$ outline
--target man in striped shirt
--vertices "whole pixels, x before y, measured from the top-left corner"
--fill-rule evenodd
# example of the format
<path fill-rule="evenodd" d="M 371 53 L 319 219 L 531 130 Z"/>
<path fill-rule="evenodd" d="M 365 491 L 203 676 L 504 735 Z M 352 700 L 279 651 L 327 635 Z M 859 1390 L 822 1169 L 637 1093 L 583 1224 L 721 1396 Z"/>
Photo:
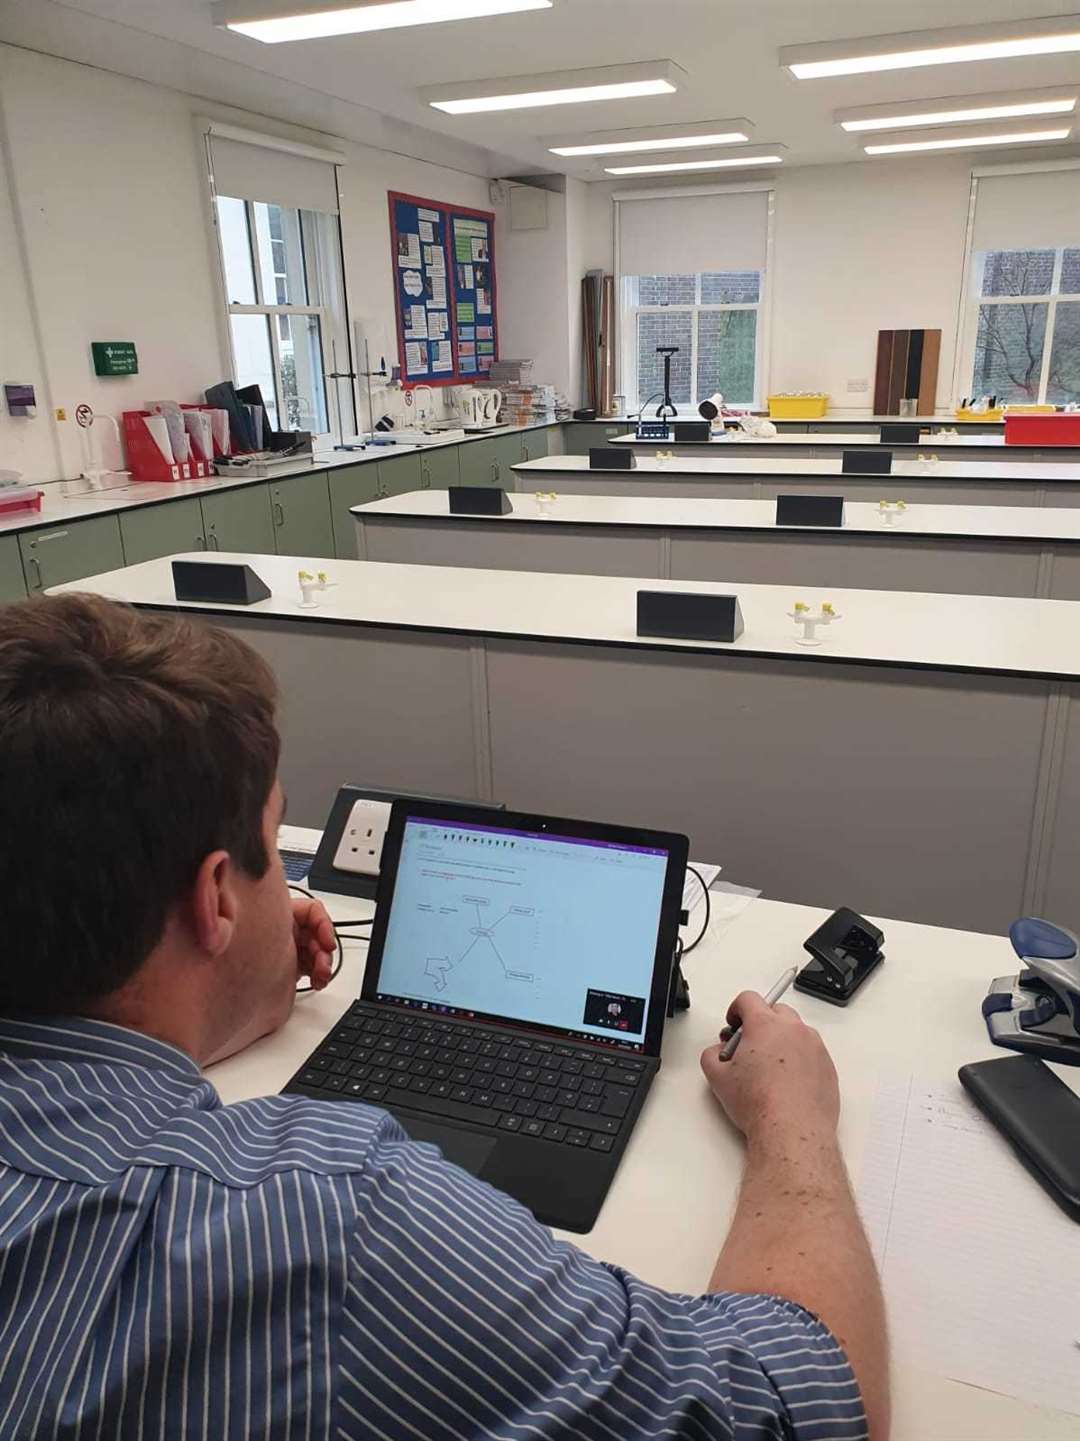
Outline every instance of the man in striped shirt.
<path fill-rule="evenodd" d="M 708 1083 L 749 1144 L 741 1199 L 705 1295 L 673 1296 L 552 1238 L 522 1207 L 410 1141 L 389 1115 L 360 1104 L 277 1097 L 224 1107 L 200 1069 L 286 1022 L 300 975 L 325 985 L 334 935 L 318 902 L 290 902 L 274 841 L 282 813 L 273 677 L 244 644 L 214 628 L 74 596 L 0 607 L 0 936 L 0 1441 L 42 1437 L 401 1441 L 614 1441 L 786 1437 L 807 1441 L 885 1441 L 888 1425 L 887 1365 L 880 1291 L 837 1148 L 836 1074 L 819 1039 L 792 1011 L 743 994 L 732 1007 L 745 1039 L 731 1063 L 710 1047 L 701 1060 Z M 642 1214 L 641 1225 L 678 1225 L 678 1217 Z"/>

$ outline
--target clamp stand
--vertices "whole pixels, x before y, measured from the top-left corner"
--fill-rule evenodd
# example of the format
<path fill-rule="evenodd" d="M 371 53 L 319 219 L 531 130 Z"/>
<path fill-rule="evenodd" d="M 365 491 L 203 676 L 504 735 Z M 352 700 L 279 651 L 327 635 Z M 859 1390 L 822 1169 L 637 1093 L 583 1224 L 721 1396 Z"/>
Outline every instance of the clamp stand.
<path fill-rule="evenodd" d="M 656 353 L 662 355 L 664 359 L 664 398 L 656 413 L 658 420 L 665 420 L 669 414 L 673 419 L 677 418 L 678 412 L 671 395 L 671 378 L 672 356 L 679 352 L 679 347 L 657 347 Z"/>

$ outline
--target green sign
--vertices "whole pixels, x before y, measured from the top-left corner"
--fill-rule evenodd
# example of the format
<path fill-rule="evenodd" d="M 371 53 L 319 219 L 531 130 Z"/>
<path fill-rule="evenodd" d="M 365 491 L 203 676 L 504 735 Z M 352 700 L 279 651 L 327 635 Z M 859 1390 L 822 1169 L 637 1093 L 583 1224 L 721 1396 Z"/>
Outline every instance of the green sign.
<path fill-rule="evenodd" d="M 134 341 L 100 341 L 92 343 L 94 371 L 97 376 L 119 376 L 134 375 L 138 373 L 138 359 Z"/>

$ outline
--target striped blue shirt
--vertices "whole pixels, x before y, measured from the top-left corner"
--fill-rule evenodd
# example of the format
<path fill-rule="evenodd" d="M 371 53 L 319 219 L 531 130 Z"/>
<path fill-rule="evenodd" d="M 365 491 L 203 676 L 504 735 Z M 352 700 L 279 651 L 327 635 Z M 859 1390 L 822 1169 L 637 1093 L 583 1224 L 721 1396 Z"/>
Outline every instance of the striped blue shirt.
<path fill-rule="evenodd" d="M 636 1441 L 640 1438 L 798 1438 L 802 1441 L 850 1441 L 867 1435 L 861 1400 L 846 1358 L 826 1328 L 795 1304 L 762 1295 L 668 1295 L 555 1239 L 519 1205 L 444 1161 L 433 1147 L 411 1143 L 388 1114 L 356 1103 L 277 1097 L 224 1106 L 192 1060 L 174 1047 L 107 1023 L 63 1019 L 40 1023 L 0 1020 L 0 1439 L 166 1438 L 179 1441 L 283 1441 L 344 1438 L 348 1441 Z"/>

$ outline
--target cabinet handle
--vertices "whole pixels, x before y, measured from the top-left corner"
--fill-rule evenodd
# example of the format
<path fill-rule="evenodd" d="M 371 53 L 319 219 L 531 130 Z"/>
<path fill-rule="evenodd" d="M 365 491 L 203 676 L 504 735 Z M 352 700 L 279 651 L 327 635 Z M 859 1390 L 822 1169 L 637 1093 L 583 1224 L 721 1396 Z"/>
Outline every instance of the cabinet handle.
<path fill-rule="evenodd" d="M 497 484 L 500 477 L 499 462 L 492 462 L 491 469 L 492 481 Z"/>
<path fill-rule="evenodd" d="M 39 535 L 34 543 L 40 545 L 52 541 L 64 539 L 68 537 L 69 533 L 66 529 L 63 530 L 53 531 Z"/>
<path fill-rule="evenodd" d="M 278 501 L 273 502 L 274 522 L 277 527 L 281 528 L 285 525 L 285 520 L 283 508 Z"/>
<path fill-rule="evenodd" d="M 28 559 L 28 564 L 34 567 L 36 574 L 36 581 L 31 585 L 30 589 L 43 589 L 43 582 L 40 564 L 36 557 L 30 556 Z"/>
<path fill-rule="evenodd" d="M 201 551 L 205 551 L 207 547 L 207 543 L 205 537 L 202 535 L 196 535 L 196 548 Z"/>
<path fill-rule="evenodd" d="M 218 539 L 213 533 L 207 537 L 207 548 L 216 551 L 220 549 Z"/>

